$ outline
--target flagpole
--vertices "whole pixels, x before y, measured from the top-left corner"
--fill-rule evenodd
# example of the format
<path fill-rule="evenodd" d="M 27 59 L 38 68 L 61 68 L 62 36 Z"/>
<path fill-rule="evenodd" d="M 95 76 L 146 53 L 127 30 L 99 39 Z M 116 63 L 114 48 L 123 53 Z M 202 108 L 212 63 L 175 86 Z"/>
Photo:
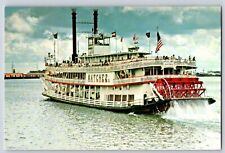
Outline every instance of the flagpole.
<path fill-rule="evenodd" d="M 116 43 L 116 54 L 117 52 L 117 37 L 115 37 Z"/>
<path fill-rule="evenodd" d="M 123 50 L 123 38 L 122 36 L 120 40 L 121 44 L 121 51 L 120 52 L 124 51 Z"/>
<path fill-rule="evenodd" d="M 79 38 L 78 40 L 78 49 L 77 52 L 79 56 Z"/>
<path fill-rule="evenodd" d="M 59 56 L 60 58 L 59 51 L 59 41 L 57 41 L 57 60 L 59 63 Z"/>
<path fill-rule="evenodd" d="M 158 25 L 156 28 L 158 34 Z M 158 57 L 158 50 L 156 53 Z M 158 44 L 158 41 L 157 42 Z"/>
<path fill-rule="evenodd" d="M 148 38 L 149 40 L 149 50 L 150 54 L 151 54 L 150 41 L 150 37 Z"/>
<path fill-rule="evenodd" d="M 54 64 L 56 59 L 55 56 L 55 38 L 54 40 Z"/>
<path fill-rule="evenodd" d="M 123 40 L 122 42 L 122 52 L 123 50 Z"/>

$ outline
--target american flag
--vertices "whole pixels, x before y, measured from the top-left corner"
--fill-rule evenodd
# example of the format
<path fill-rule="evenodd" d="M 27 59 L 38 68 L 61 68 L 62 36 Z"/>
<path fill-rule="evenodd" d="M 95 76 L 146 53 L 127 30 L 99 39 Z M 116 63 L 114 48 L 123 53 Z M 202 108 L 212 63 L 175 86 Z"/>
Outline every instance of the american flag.
<path fill-rule="evenodd" d="M 157 32 L 157 46 L 155 52 L 157 53 L 163 45 L 161 38 L 159 34 L 159 32 Z"/>

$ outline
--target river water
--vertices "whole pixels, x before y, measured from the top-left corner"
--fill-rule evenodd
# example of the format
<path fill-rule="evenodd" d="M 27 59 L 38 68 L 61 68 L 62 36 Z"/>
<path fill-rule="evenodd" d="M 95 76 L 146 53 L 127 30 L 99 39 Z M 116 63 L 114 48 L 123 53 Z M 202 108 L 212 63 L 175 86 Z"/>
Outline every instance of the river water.
<path fill-rule="evenodd" d="M 140 115 L 124 114 L 67 104 L 54 102 L 41 95 L 43 89 L 39 79 L 21 80 L 5 80 L 5 89 L 4 120 L 4 143 L 5 149 L 14 150 L 47 150 L 51 149 L 56 150 L 138 150 L 191 150 L 195 149 L 206 150 L 216 150 L 221 148 L 221 77 L 203 77 L 199 79 L 203 81 L 207 90 L 207 94 L 215 98 L 217 102 L 211 105 L 199 104 L 191 104 L 187 106 L 174 102 L 174 109 L 169 110 L 166 114 L 160 115 Z"/>

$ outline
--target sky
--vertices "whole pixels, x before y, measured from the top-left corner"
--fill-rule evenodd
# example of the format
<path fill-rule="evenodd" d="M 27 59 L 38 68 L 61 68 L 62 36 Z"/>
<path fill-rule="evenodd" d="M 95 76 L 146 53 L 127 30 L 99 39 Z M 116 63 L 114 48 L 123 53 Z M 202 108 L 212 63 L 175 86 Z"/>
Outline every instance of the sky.
<path fill-rule="evenodd" d="M 155 56 L 154 52 L 156 47 L 156 39 L 157 26 L 163 43 L 163 45 L 158 53 L 161 56 L 170 56 L 174 54 L 183 58 L 196 56 L 198 71 L 221 70 L 221 7 L 183 7 L 133 7 L 127 6 L 125 7 L 97 7 L 93 8 L 83 7 L 77 7 L 77 21 L 93 21 L 93 9 L 98 9 L 98 32 L 111 36 L 112 32 L 116 31 L 117 35 L 117 39 L 111 38 L 111 52 L 114 53 L 118 50 L 124 52 L 133 45 L 132 38 L 135 34 L 138 38 L 138 43 L 140 51 L 149 52 L 149 47 Z M 71 11 L 72 7 L 5 7 L 5 72 L 11 72 L 12 62 L 17 72 L 22 72 L 26 73 L 30 70 L 44 69 L 44 58 L 49 52 L 53 53 L 53 38 L 52 33 L 58 32 L 58 39 L 56 43 L 57 56 L 57 60 L 70 59 L 72 54 L 72 28 Z M 92 25 L 77 24 L 79 47 L 79 54 L 87 52 L 87 33 L 82 33 L 82 31 L 91 31 Z M 146 32 L 151 32 L 150 43 L 146 36 Z M 119 42 L 121 37 L 123 37 L 123 43 Z"/>

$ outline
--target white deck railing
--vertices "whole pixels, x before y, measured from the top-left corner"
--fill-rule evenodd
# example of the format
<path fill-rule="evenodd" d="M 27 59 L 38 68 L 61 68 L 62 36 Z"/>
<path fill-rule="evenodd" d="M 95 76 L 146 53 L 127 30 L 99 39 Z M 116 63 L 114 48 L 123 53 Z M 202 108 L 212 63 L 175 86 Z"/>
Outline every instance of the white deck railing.
<path fill-rule="evenodd" d="M 66 83 L 77 84 L 85 84 L 85 80 L 77 79 L 72 79 L 60 78 L 48 76 L 45 76 L 45 80 L 46 79 L 53 81 Z"/>
<path fill-rule="evenodd" d="M 134 83 L 150 81 L 154 81 L 161 78 L 192 78 L 196 77 L 197 76 L 189 75 L 153 75 L 151 76 L 145 76 L 129 78 L 121 79 L 115 79 L 114 78 L 113 83 L 104 83 L 94 82 L 92 83 L 84 81 L 86 80 L 74 79 L 58 78 L 49 76 L 45 76 L 45 79 L 62 83 L 80 84 L 92 85 L 93 84 L 97 86 L 98 85 L 106 85 L 125 84 Z"/>
<path fill-rule="evenodd" d="M 48 95 L 49 97 L 56 98 L 63 101 L 63 100 L 66 101 L 73 103 L 73 102 L 86 104 L 91 105 L 99 106 L 110 107 L 117 107 L 121 108 L 128 107 L 135 105 L 143 105 L 143 100 L 141 99 L 137 99 L 132 102 L 124 101 L 106 101 L 90 99 L 82 98 L 78 97 L 74 97 L 60 94 L 55 93 L 53 90 L 47 90 L 49 91 L 45 91 L 44 94 Z"/>
<path fill-rule="evenodd" d="M 183 60 L 179 60 L 175 59 L 171 60 L 167 59 L 168 60 L 160 59 L 156 60 L 156 59 L 143 58 L 139 58 L 137 59 L 128 60 L 122 61 L 110 62 L 110 64 L 108 65 L 103 65 L 100 63 L 95 63 L 86 67 L 85 64 L 74 64 L 71 66 L 64 65 L 60 67 L 53 67 L 49 66 L 48 69 L 51 70 L 57 70 L 61 72 L 106 72 L 123 70 L 127 69 L 131 69 L 149 66 L 155 66 L 170 67 L 183 66 L 187 66 L 196 67 L 196 63 L 195 61 Z"/>
<path fill-rule="evenodd" d="M 141 82 L 152 81 L 162 78 L 193 78 L 197 76 L 189 75 L 154 75 L 152 76 L 145 76 L 130 78 L 121 79 L 117 79 L 113 81 L 115 83 L 113 84 L 117 84 L 132 83 Z"/>

